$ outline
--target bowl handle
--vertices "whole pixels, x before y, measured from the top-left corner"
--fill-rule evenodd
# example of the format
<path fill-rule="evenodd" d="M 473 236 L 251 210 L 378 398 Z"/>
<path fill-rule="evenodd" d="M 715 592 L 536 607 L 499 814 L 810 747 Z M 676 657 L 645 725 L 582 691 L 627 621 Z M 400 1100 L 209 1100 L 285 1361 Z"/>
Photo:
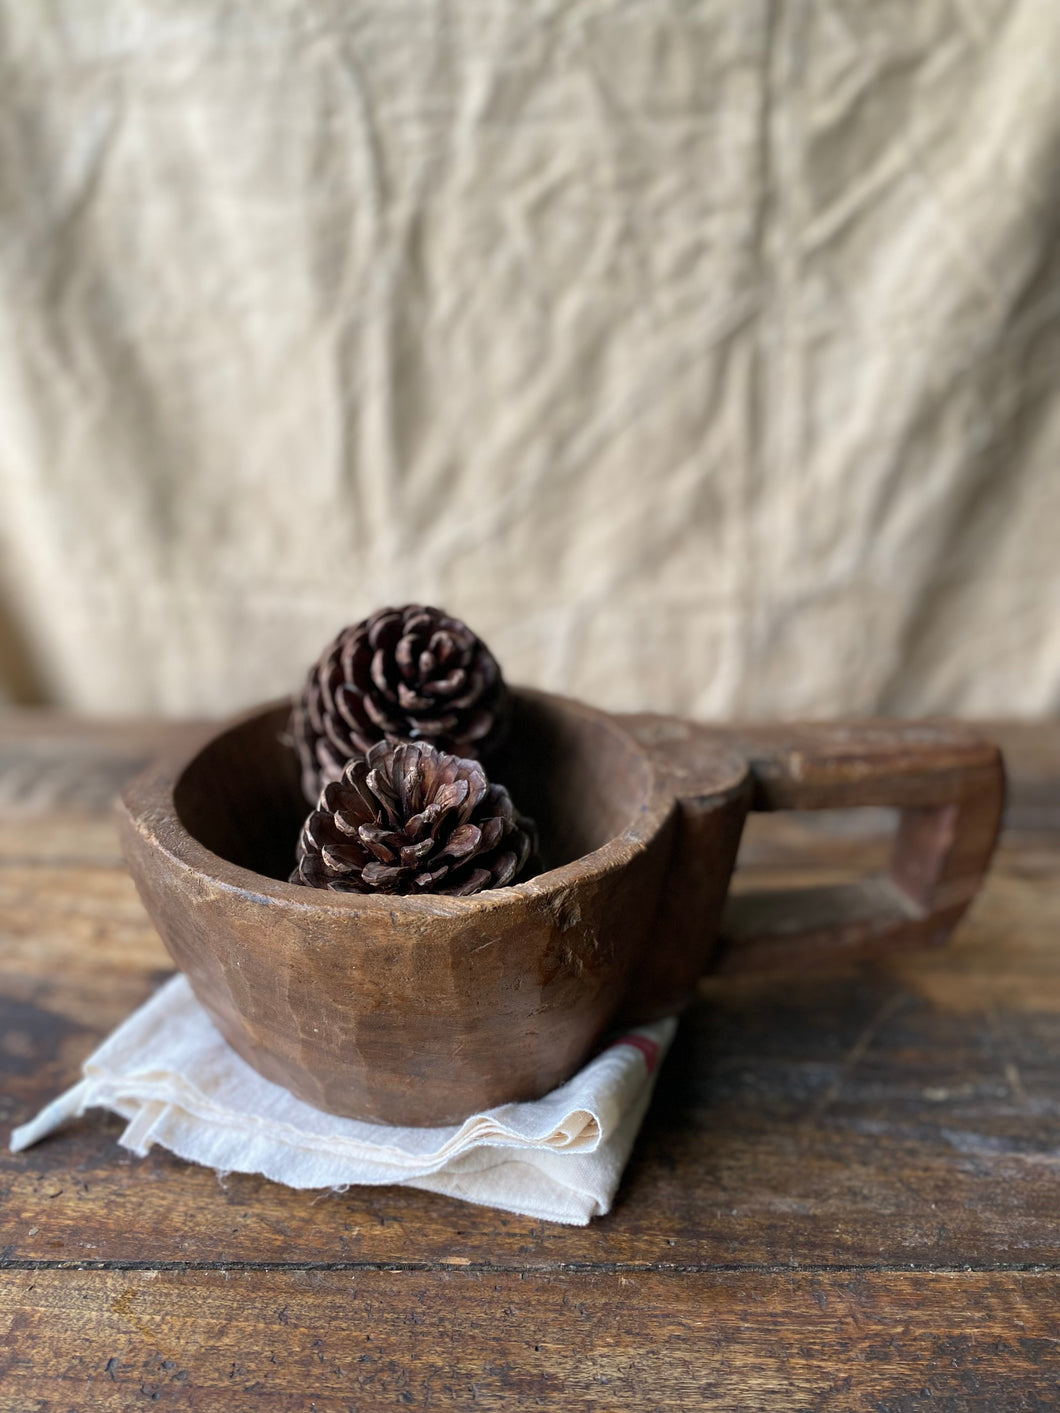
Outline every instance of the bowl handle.
<path fill-rule="evenodd" d="M 956 722 L 854 721 L 740 729 L 722 733 L 749 763 L 752 781 L 751 809 L 767 811 L 884 806 L 900 810 L 889 867 L 885 874 L 833 886 L 735 893 L 726 903 L 714 968 L 727 974 L 780 970 L 849 957 L 862 958 L 944 942 L 978 891 L 998 836 L 1004 796 L 1004 772 L 999 749 Z"/>

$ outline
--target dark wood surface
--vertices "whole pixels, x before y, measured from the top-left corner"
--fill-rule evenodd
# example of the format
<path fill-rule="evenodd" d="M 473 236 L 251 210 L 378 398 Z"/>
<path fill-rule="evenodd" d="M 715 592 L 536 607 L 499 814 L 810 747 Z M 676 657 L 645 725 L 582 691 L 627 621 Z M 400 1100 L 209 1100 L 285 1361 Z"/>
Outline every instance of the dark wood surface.
<path fill-rule="evenodd" d="M 544 1224 L 401 1188 L 355 1189 L 338 1196 L 294 1193 L 246 1175 L 219 1179 L 157 1150 L 141 1161 L 115 1145 L 121 1121 L 94 1113 L 23 1155 L 0 1154 L 0 1410 L 319 1409 L 490 1407 L 935 1410 L 1060 1408 L 1060 726 L 997 726 L 1011 773 L 1009 823 L 988 884 L 946 948 L 803 979 L 735 976 L 705 981 L 667 1062 L 613 1213 L 583 1230 Z M 76 1077 L 81 1058 L 170 972 L 169 962 L 122 865 L 108 802 L 122 781 L 174 733 L 158 725 L 99 727 L 16 714 L 0 718 L 0 1116 L 5 1134 Z M 831 884 L 876 869 L 885 861 L 890 818 L 871 810 L 859 816 L 754 816 L 742 850 L 737 889 Z"/>

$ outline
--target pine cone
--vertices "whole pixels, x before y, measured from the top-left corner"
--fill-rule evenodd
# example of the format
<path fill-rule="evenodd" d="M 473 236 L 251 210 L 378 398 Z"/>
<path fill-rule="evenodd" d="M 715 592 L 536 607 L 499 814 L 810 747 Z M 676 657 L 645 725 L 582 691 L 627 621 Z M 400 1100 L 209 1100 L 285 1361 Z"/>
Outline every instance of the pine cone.
<path fill-rule="evenodd" d="M 365 754 L 378 740 L 427 740 L 442 750 L 475 759 L 496 744 L 505 726 L 508 698 L 499 666 L 487 647 L 465 624 L 435 608 L 409 605 L 379 610 L 360 623 L 342 631 L 312 667 L 291 715 L 291 733 L 300 756 L 303 790 L 308 800 L 316 801 L 324 784 L 339 779 L 350 758 Z"/>
<path fill-rule="evenodd" d="M 298 864 L 289 881 L 337 891 L 361 893 L 464 895 L 514 882 L 536 846 L 534 824 L 518 814 L 505 787 L 489 782 L 480 763 L 438 751 L 426 742 L 383 742 L 373 745 L 366 756 L 351 759 L 339 779 L 324 786 L 318 806 L 304 823 L 298 847 Z"/>

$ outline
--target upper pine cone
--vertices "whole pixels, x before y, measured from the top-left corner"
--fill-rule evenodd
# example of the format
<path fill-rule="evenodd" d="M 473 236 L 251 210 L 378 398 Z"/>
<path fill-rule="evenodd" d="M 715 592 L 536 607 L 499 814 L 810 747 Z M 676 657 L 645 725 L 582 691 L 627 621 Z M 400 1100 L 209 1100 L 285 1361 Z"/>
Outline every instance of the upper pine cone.
<path fill-rule="evenodd" d="M 316 802 L 322 786 L 340 777 L 347 762 L 381 740 L 427 740 L 442 750 L 473 759 L 490 747 L 503 731 L 508 696 L 498 664 L 484 643 L 461 621 L 431 607 L 408 605 L 379 610 L 361 622 L 342 631 L 311 669 L 292 713 L 291 730 L 300 758 L 305 798 Z"/>
<path fill-rule="evenodd" d="M 515 881 L 534 848 L 534 825 L 517 813 L 505 787 L 489 782 L 480 763 L 441 752 L 426 743 L 382 741 L 348 763 L 340 779 L 324 786 L 318 808 L 307 817 L 298 845 L 298 864 L 289 881 L 337 891 L 361 893 L 465 895 Z"/>

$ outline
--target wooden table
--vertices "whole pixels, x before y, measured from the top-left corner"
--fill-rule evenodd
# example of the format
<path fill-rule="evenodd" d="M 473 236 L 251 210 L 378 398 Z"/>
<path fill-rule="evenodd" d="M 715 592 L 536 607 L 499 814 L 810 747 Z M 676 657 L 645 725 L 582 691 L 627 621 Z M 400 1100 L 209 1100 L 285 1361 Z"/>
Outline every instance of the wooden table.
<path fill-rule="evenodd" d="M 146 1407 L 321 1410 L 525 1406 L 571 1409 L 1058 1409 L 1060 1398 L 1060 725 L 994 728 L 1009 757 L 1012 788 L 1007 830 L 988 886 L 949 947 L 864 970 L 784 980 L 704 982 L 700 1002 L 684 1020 L 612 1214 L 582 1230 L 525 1220 L 400 1187 L 306 1195 L 238 1174 L 223 1180 L 157 1150 L 141 1161 L 115 1145 L 121 1121 L 95 1112 L 23 1155 L 0 1154 L 0 1409 L 62 1412 Z M 4 1134 L 77 1077 L 80 1061 L 171 969 L 121 864 L 108 807 L 116 786 L 178 728 L 80 725 L 31 715 L 0 716 L 0 1056 Z M 824 882 L 864 869 L 882 854 L 880 815 L 757 818 L 744 846 L 743 879 Z"/>

